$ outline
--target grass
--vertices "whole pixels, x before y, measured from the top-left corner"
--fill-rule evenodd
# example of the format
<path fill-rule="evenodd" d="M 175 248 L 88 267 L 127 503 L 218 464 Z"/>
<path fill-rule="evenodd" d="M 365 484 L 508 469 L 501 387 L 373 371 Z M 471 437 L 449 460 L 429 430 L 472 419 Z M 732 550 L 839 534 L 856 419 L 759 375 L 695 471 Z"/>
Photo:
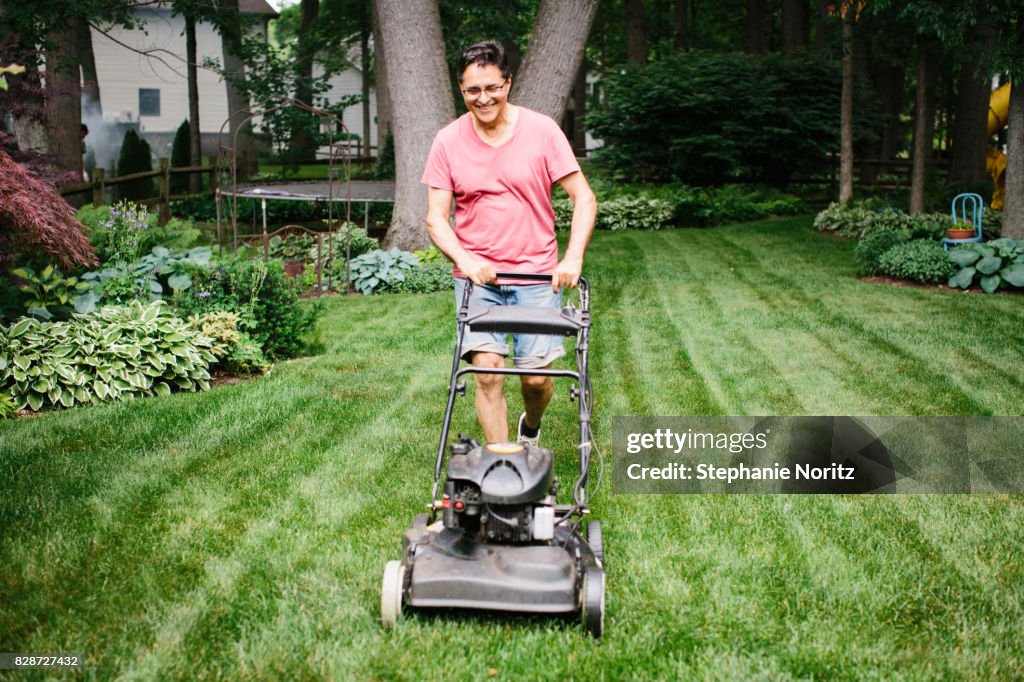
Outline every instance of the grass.
<path fill-rule="evenodd" d="M 385 561 L 399 556 L 401 533 L 429 496 L 453 335 L 451 295 L 332 298 L 320 325 L 324 354 L 278 365 L 271 376 L 205 393 L 87 408 L 0 424 L 0 651 L 83 652 L 89 678 L 434 679 L 1020 679 L 1024 674 L 1024 564 L 1020 557 L 1024 507 L 1019 496 L 652 496 L 611 494 L 609 476 L 592 509 L 603 524 L 609 563 L 607 636 L 595 642 L 573 621 L 491 615 L 411 614 L 389 633 L 378 626 L 379 581 Z M 1024 414 L 1023 298 L 884 286 L 855 279 L 850 244 L 819 235 L 803 217 L 709 230 L 597 234 L 586 265 L 594 287 L 593 368 L 598 440 L 610 454 L 611 416 L 711 414 Z M 562 481 L 573 480 L 573 408 L 560 389 L 545 422 L 545 441 L 556 450 Z M 469 400 L 459 400 L 454 424 L 461 430 L 474 430 Z"/>

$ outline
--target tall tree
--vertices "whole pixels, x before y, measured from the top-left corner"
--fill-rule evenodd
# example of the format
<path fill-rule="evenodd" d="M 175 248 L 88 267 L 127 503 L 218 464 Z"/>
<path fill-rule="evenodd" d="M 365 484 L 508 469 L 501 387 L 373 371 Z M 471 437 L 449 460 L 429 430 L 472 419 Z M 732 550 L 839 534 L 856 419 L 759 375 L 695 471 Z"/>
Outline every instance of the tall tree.
<path fill-rule="evenodd" d="M 1002 236 L 1013 238 L 1024 238 L 1024 8 L 1018 0 L 991 0 L 985 5 L 996 23 L 994 27 L 995 37 L 984 56 L 990 68 L 1005 75 L 1012 83 L 1010 95 L 1007 128 L 1007 161 L 1005 175 L 1005 197 Z"/>
<path fill-rule="evenodd" d="M 782 0 L 782 51 L 785 56 L 791 57 L 800 49 L 806 46 L 808 41 L 809 13 L 809 6 L 807 0 Z"/>
<path fill-rule="evenodd" d="M 686 51 L 689 47 L 689 24 L 688 19 L 690 2 L 687 0 L 675 0 L 674 4 L 673 23 L 673 45 L 676 51 Z"/>
<path fill-rule="evenodd" d="M 624 14 L 626 26 L 627 59 L 630 63 L 639 64 L 646 63 L 647 47 L 645 28 L 644 5 L 643 0 L 624 0 Z"/>
<path fill-rule="evenodd" d="M 390 245 L 409 250 L 423 248 L 429 243 L 423 221 L 426 214 L 426 189 L 419 183 L 433 139 L 437 131 L 455 117 L 448 68 L 445 59 L 438 8 L 435 0 L 375 0 L 374 6 L 381 33 L 381 48 L 388 67 L 388 83 L 392 110 L 392 122 L 396 153 L 396 193 L 392 219 L 385 241 Z"/>
<path fill-rule="evenodd" d="M 514 102 L 545 114 L 557 121 L 561 120 L 565 112 L 566 103 L 582 61 L 588 34 L 598 6 L 598 0 L 541 0 L 530 42 L 519 71 L 518 84 L 514 84 L 511 96 Z"/>
<path fill-rule="evenodd" d="M 854 24 L 858 10 L 851 4 L 844 2 L 840 9 L 842 24 L 842 70 L 840 172 L 839 201 L 844 204 L 853 197 L 853 116 L 855 47 L 854 34 Z"/>
<path fill-rule="evenodd" d="M 966 190 L 975 188 L 985 177 L 985 163 L 988 139 L 987 128 L 991 81 L 982 65 L 981 57 L 969 51 L 970 57 L 962 62 L 957 82 L 949 175 L 949 183 Z"/>
<path fill-rule="evenodd" d="M 252 124 L 245 121 L 250 110 L 250 102 L 244 87 L 245 77 L 245 65 L 241 57 L 243 28 L 239 7 L 239 0 L 217 0 L 220 11 L 219 15 L 218 26 L 222 39 L 222 50 L 229 112 L 228 135 L 233 142 L 238 140 L 234 150 L 238 164 L 239 179 L 245 179 L 256 173 L 258 169 L 255 139 L 251 136 Z"/>
<path fill-rule="evenodd" d="M 296 72 L 296 86 L 295 97 L 296 101 L 310 106 L 314 105 L 313 79 L 314 61 L 319 45 L 319 41 L 315 27 L 319 13 L 319 0 L 301 0 L 302 21 L 297 43 L 295 64 Z M 313 159 L 315 153 L 315 143 L 309 124 L 309 116 L 296 116 L 292 132 L 290 155 L 292 162 L 297 163 Z"/>
<path fill-rule="evenodd" d="M 917 81 L 915 97 L 910 209 L 911 213 L 920 213 L 925 211 L 925 199 L 924 194 L 927 168 L 933 152 L 933 138 L 935 127 L 935 95 L 934 91 L 935 77 L 935 49 L 931 37 L 919 35 L 916 48 L 917 62 Z"/>
<path fill-rule="evenodd" d="M 1004 213 L 1002 236 L 1012 238 L 1024 238 L 1024 71 L 1022 71 L 1011 87 L 1008 117 L 1007 156 Z M 1018 34 L 1019 45 L 1024 49 L 1024 35 Z"/>
<path fill-rule="evenodd" d="M 771 13 L 768 4 L 768 0 L 746 0 L 745 28 L 746 34 L 746 51 L 751 54 L 761 54 L 770 51 Z"/>
<path fill-rule="evenodd" d="M 81 180 L 82 165 L 81 138 L 80 68 L 75 49 L 75 31 L 69 23 L 55 25 L 48 38 L 49 46 L 46 50 L 46 108 L 45 123 L 50 155 L 54 158 L 61 169 L 76 172 Z"/>
<path fill-rule="evenodd" d="M 198 71 L 198 56 L 196 32 L 196 16 L 191 12 L 186 11 L 184 15 L 185 24 L 189 117 L 189 165 L 194 166 L 201 165 L 201 128 L 199 110 Z M 201 193 L 201 177 L 192 172 L 189 176 L 189 193 L 196 194 Z"/>
<path fill-rule="evenodd" d="M 373 74 L 376 87 L 378 156 L 384 147 L 385 141 L 391 130 L 391 111 L 387 69 L 379 23 L 376 12 L 372 12 L 372 19 L 374 49 L 373 54 Z"/>

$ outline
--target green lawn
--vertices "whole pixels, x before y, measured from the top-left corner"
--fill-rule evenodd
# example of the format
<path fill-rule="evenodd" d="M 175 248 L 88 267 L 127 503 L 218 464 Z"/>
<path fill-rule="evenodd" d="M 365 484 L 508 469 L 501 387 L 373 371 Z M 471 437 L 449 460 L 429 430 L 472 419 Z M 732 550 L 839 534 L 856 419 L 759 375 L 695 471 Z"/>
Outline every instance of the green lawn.
<path fill-rule="evenodd" d="M 379 582 L 385 561 L 399 557 L 401 532 L 428 500 L 455 328 L 450 295 L 331 298 L 319 328 L 325 354 L 281 364 L 266 378 L 212 390 L 0 423 L 0 651 L 81 652 L 88 658 L 87 678 L 430 679 L 1021 679 L 1024 675 L 1024 558 L 1024 504 L 1019 496 L 613 496 L 609 476 L 591 508 L 603 522 L 609 574 L 606 637 L 595 642 L 573 621 L 497 616 L 409 615 L 390 633 L 378 625 Z M 587 265 L 594 291 L 593 369 L 596 436 L 611 459 L 611 416 L 703 414 L 1024 415 L 1024 297 L 933 291 L 860 282 L 853 273 L 850 244 L 819 235 L 801 218 L 707 230 L 596 234 Z M 556 451 L 562 481 L 573 480 L 574 407 L 562 386 L 545 421 L 544 442 Z M 471 400 L 459 400 L 455 428 L 472 431 Z"/>

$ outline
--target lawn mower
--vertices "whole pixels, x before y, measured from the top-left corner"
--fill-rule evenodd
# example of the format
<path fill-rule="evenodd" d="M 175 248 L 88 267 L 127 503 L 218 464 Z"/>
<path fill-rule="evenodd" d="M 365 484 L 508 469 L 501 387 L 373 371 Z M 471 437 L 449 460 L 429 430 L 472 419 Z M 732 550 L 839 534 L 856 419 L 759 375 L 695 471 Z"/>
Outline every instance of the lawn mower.
<path fill-rule="evenodd" d="M 395 625 L 405 607 L 420 609 L 469 609 L 541 614 L 580 614 L 584 628 L 595 637 L 602 635 L 605 607 L 604 555 L 600 522 L 592 519 L 583 527 L 589 494 L 590 460 L 593 447 L 590 424 L 592 399 L 588 368 L 588 337 L 591 324 L 588 281 L 579 279 L 579 305 L 557 309 L 516 306 L 469 305 L 472 283 L 467 283 L 457 318 L 457 336 L 439 448 L 437 453 L 429 512 L 417 515 L 402 539 L 402 559 L 389 561 L 384 570 L 381 594 L 381 616 L 385 627 Z M 542 375 L 573 380 L 569 398 L 579 403 L 579 476 L 573 489 L 573 504 L 557 503 L 558 479 L 554 474 L 552 450 L 520 441 L 482 444 L 463 434 L 449 440 L 455 396 L 466 394 L 465 374 Z M 576 370 L 459 366 L 465 330 L 575 336 Z M 551 282 L 551 275 L 498 273 L 499 280 Z"/>

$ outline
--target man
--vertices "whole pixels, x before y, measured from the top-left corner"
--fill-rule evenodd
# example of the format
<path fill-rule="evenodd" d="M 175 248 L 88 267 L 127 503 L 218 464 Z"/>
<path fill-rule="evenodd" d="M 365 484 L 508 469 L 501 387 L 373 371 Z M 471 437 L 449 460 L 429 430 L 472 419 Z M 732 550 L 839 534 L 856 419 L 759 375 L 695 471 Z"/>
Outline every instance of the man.
<path fill-rule="evenodd" d="M 422 179 L 428 186 L 427 228 L 433 242 L 453 261 L 456 280 L 456 306 L 460 305 L 467 279 L 474 283 L 472 302 L 494 305 L 561 306 L 560 288 L 577 286 L 596 215 L 596 201 L 563 132 L 550 117 L 507 102 L 512 78 L 502 47 L 492 40 L 468 47 L 458 62 L 458 81 L 468 112 L 441 130 L 435 138 Z M 476 413 L 488 443 L 509 440 L 508 415 L 501 375 L 476 374 Z M 552 378 L 525 374 L 520 381 L 525 410 L 518 419 L 517 440 L 537 445 L 542 417 L 553 392 Z M 513 335 L 515 367 L 546 370 L 564 351 L 560 337 L 541 335 Z M 504 335 L 466 332 L 462 357 L 475 366 L 502 367 L 509 351 Z M 564 257 L 559 261 L 550 193 L 555 183 L 564 189 L 574 203 L 570 239 Z M 496 272 L 552 273 L 552 285 L 497 282 Z M 452 198 L 456 205 L 454 230 L 449 221 Z"/>

